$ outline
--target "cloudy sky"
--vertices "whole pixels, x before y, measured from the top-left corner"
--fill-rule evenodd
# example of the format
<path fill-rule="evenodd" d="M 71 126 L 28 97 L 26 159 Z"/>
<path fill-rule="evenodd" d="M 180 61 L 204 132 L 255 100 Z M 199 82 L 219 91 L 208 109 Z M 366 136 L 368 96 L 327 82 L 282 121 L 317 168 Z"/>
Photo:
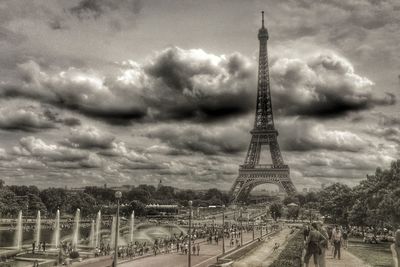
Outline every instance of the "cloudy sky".
<path fill-rule="evenodd" d="M 57 186 L 112 185 L 150 183 L 157 184 L 160 179 L 166 184 L 183 188 L 210 188 L 229 189 L 245 156 L 254 119 L 258 46 L 257 33 L 260 26 L 260 11 L 265 10 L 270 39 L 268 44 L 274 116 L 284 159 L 291 168 L 292 179 L 299 189 L 337 181 L 355 185 L 378 166 L 388 167 L 391 161 L 400 158 L 399 78 L 400 70 L 400 3 L 396 0 L 321 0 L 242 1 L 238 0 L 120 0 L 1 0 L 0 6 L 0 177 L 8 184 L 33 184 L 40 187 Z"/>

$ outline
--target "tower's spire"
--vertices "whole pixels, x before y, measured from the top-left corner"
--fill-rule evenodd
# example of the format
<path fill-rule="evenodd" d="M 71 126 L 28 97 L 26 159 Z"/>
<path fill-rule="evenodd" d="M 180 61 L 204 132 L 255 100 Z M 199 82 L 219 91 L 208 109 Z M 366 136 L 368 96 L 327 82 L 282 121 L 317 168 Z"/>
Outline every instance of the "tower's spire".
<path fill-rule="evenodd" d="M 262 28 L 264 28 L 264 11 L 260 12 L 262 13 Z"/>

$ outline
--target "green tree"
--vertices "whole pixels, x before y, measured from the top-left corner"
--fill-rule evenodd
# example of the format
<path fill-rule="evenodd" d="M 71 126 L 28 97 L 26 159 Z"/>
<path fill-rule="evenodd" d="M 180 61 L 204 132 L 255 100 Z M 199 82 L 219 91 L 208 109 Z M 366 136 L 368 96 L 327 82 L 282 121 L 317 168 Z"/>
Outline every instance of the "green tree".
<path fill-rule="evenodd" d="M 127 192 L 126 196 L 126 200 L 130 202 L 131 201 L 135 200 L 145 204 L 150 204 L 150 203 L 152 200 L 153 199 L 151 194 L 146 188 L 142 187 L 138 186 L 140 187 L 133 188 L 129 191 Z"/>
<path fill-rule="evenodd" d="M 47 188 L 40 192 L 40 197 L 46 208 L 49 213 L 54 214 L 56 213 L 57 209 L 60 209 L 60 212 L 65 212 L 67 208 L 68 203 L 67 200 L 67 192 L 65 189 L 61 188 Z"/>
<path fill-rule="evenodd" d="M 173 187 L 169 186 L 161 186 L 157 191 L 155 194 L 156 195 L 155 197 L 156 199 L 167 200 L 175 200 L 175 191 Z"/>
<path fill-rule="evenodd" d="M 86 186 L 83 192 L 91 196 L 95 199 L 98 204 L 107 204 L 115 201 L 115 191 L 109 188 L 92 186 Z"/>
<path fill-rule="evenodd" d="M 3 187 L 0 191 L 0 212 L 2 216 L 14 216 L 19 213 L 17 212 L 22 209 L 23 209 L 18 202 L 17 202 L 15 193 L 5 187 Z"/>
<path fill-rule="evenodd" d="M 320 212 L 322 215 L 331 217 L 334 223 L 343 224 L 348 224 L 348 215 L 351 209 L 354 204 L 354 199 L 351 188 L 346 185 L 338 183 L 335 183 L 321 191 L 319 195 L 320 201 Z"/>
<path fill-rule="evenodd" d="M 27 196 L 28 205 L 27 203 L 28 208 L 28 212 L 32 215 L 37 213 L 36 212 L 40 210 L 42 213 L 42 214 L 47 212 L 47 208 L 46 207 L 39 196 L 35 194 L 30 193 Z"/>
<path fill-rule="evenodd" d="M 281 203 L 275 202 L 274 204 L 273 202 L 269 208 L 269 211 L 271 216 L 275 221 L 282 216 L 283 207 Z"/>
<path fill-rule="evenodd" d="M 300 208 L 299 206 L 294 206 L 292 207 L 288 207 L 288 209 L 287 218 L 290 219 L 296 220 L 299 216 Z"/>
<path fill-rule="evenodd" d="M 367 226 L 368 216 L 368 209 L 366 205 L 359 200 L 356 200 L 355 204 L 353 206 L 350 211 L 349 216 L 349 220 L 350 224 L 363 227 L 366 226 Z"/>

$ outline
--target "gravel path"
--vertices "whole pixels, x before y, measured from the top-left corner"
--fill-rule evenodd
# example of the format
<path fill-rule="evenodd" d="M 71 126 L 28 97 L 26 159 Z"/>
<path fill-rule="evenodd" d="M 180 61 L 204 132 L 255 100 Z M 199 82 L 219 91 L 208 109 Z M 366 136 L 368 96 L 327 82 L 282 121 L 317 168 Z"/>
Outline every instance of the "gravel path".
<path fill-rule="evenodd" d="M 280 252 L 283 248 L 291 230 L 285 227 L 282 231 L 270 238 L 265 240 L 263 244 L 256 249 L 250 253 L 243 257 L 233 264 L 234 267 L 267 267 L 275 258 Z M 273 251 L 273 248 L 276 243 L 280 244 L 279 248 L 275 251 Z"/>

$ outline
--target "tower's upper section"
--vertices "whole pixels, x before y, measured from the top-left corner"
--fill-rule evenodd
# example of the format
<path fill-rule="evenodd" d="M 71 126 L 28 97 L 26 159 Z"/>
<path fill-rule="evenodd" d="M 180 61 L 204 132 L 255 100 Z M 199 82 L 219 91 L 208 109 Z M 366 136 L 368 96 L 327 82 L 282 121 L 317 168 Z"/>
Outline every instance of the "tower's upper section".
<path fill-rule="evenodd" d="M 262 26 L 259 31 L 258 35 L 258 39 L 261 41 L 263 39 L 268 40 L 268 31 L 264 26 L 264 11 L 262 11 Z"/>
<path fill-rule="evenodd" d="M 259 43 L 260 47 L 259 54 L 258 82 L 257 95 L 257 102 L 254 127 L 252 133 L 259 132 L 272 131 L 276 132 L 274 125 L 270 89 L 269 71 L 268 60 L 267 44 L 268 36 L 268 32 L 264 25 L 264 12 L 262 12 L 262 26 L 258 34 Z"/>

